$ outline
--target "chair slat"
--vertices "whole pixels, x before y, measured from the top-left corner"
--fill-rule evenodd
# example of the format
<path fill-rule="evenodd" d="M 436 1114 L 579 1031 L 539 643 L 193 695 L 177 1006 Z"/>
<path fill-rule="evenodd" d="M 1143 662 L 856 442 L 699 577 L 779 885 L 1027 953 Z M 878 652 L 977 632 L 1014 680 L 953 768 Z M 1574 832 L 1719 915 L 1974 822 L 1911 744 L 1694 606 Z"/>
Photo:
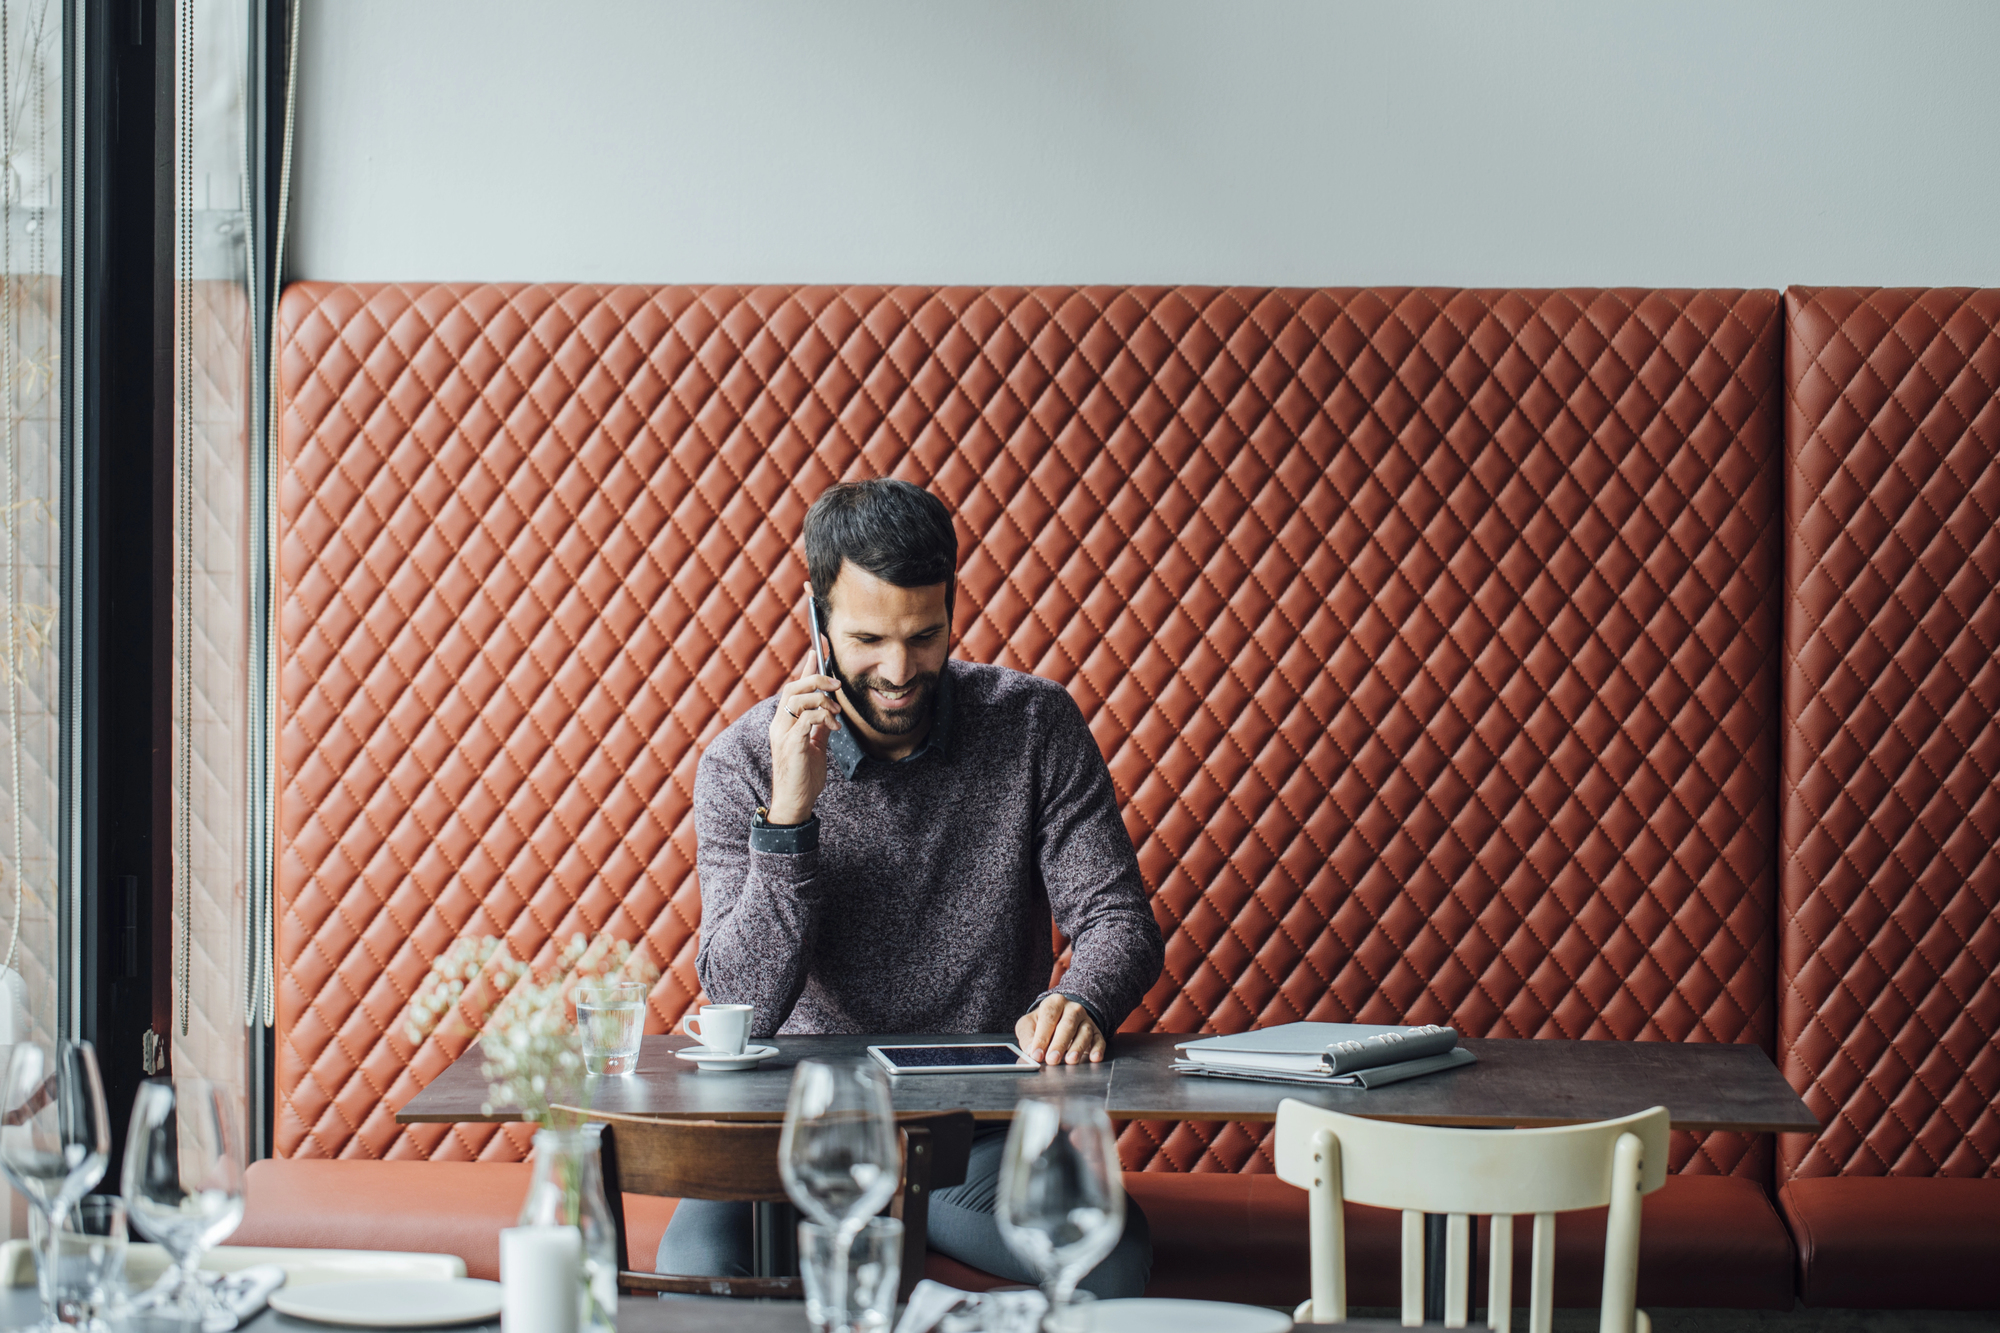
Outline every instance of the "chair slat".
<path fill-rule="evenodd" d="M 1530 1333 L 1552 1333 L 1555 1214 L 1541 1213 L 1535 1216 L 1532 1247 L 1530 1310 Z"/>
<path fill-rule="evenodd" d="M 1468 1215 L 1460 1213 L 1448 1215 L 1446 1229 L 1446 1261 L 1445 1320 L 1447 1328 L 1466 1328 L 1468 1320 L 1470 1252 Z"/>
<path fill-rule="evenodd" d="M 1511 1300 L 1513 1216 L 1502 1214 L 1490 1218 L 1489 1257 L 1488 1327 L 1498 1333 L 1509 1333 L 1511 1326 Z"/>
<path fill-rule="evenodd" d="M 1402 1215 L 1402 1264 L 1401 1269 L 1402 1323 L 1406 1326 L 1420 1326 L 1424 1321 L 1424 1274 L 1425 1266 L 1424 1215 L 1421 1211 L 1405 1210 Z"/>

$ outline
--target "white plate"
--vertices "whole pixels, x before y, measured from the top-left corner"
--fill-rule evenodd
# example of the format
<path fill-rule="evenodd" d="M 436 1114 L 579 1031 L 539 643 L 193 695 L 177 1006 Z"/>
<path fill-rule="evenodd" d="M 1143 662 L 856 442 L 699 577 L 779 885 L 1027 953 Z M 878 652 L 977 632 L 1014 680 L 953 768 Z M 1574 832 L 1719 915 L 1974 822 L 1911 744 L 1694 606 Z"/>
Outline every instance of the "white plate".
<path fill-rule="evenodd" d="M 763 1060 L 779 1053 L 775 1046 L 750 1044 L 739 1054 L 730 1054 L 711 1050 L 705 1046 L 695 1046 L 675 1051 L 676 1057 L 697 1064 L 702 1071 L 728 1072 L 752 1069 Z"/>
<path fill-rule="evenodd" d="M 1280 1311 L 1251 1305 L 1180 1299 L 1124 1298 L 1090 1302 L 1090 1329 L 1095 1333 L 1287 1333 L 1295 1327 L 1291 1318 Z"/>
<path fill-rule="evenodd" d="M 461 1324 L 496 1318 L 501 1313 L 501 1284 L 493 1281 L 462 1278 L 447 1280 L 386 1279 L 327 1283 L 297 1288 L 281 1288 L 270 1295 L 269 1305 L 283 1315 L 349 1327 L 396 1328 Z"/>

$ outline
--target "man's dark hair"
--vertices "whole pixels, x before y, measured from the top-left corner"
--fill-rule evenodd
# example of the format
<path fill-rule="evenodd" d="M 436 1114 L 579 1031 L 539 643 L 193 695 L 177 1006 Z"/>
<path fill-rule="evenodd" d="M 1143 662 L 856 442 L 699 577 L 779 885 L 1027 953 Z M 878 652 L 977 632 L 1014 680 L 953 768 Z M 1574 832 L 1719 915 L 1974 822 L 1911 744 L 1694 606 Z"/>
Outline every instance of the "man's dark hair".
<path fill-rule="evenodd" d="M 891 477 L 832 484 L 813 502 L 804 521 L 804 540 L 809 577 L 823 628 L 828 617 L 830 592 L 844 560 L 894 586 L 912 588 L 945 584 L 948 617 L 954 602 L 957 541 L 951 515 L 942 501 L 919 486 Z"/>

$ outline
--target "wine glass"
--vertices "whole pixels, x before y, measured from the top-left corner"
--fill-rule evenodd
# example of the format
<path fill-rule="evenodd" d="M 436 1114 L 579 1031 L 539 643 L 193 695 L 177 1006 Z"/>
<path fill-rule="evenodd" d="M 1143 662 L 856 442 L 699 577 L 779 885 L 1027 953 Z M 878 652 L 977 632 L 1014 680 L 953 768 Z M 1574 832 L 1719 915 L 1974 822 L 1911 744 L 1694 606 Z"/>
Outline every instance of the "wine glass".
<path fill-rule="evenodd" d="M 1019 1101 L 1006 1144 L 998 1181 L 996 1220 L 1004 1244 L 1040 1275 L 1050 1308 L 1046 1327 L 1058 1329 L 1079 1280 L 1108 1255 L 1122 1236 L 1125 1207 L 1121 1170 L 1112 1129 L 1101 1103 L 1072 1098 L 1052 1099 L 1032 1098 Z"/>
<path fill-rule="evenodd" d="M 122 1187 L 131 1223 L 143 1234 L 164 1247 L 177 1264 L 169 1285 L 147 1297 L 150 1308 L 171 1307 L 177 1317 L 199 1324 L 212 1303 L 208 1286 L 194 1273 L 204 1253 L 236 1229 L 244 1213 L 242 1171 L 220 1089 L 206 1080 L 190 1077 L 145 1079 L 135 1099 L 123 1166 Z"/>
<path fill-rule="evenodd" d="M 846 1325 L 848 1267 L 854 1238 L 893 1197 L 901 1175 L 901 1157 L 886 1078 L 880 1068 L 869 1061 L 804 1059 L 798 1063 L 791 1085 L 779 1149 L 780 1172 L 788 1196 L 806 1215 L 834 1233 L 832 1271 L 826 1274 L 830 1328 Z"/>
<path fill-rule="evenodd" d="M 52 1048 L 34 1040 L 16 1043 L 8 1062 L 4 1090 L 0 1097 L 0 1169 L 45 1220 L 46 1253 L 37 1254 L 45 1311 L 39 1328 L 58 1328 L 53 1301 L 62 1223 L 72 1207 L 102 1179 L 108 1163 L 110 1131 L 94 1049 L 89 1042 L 62 1040 Z"/>

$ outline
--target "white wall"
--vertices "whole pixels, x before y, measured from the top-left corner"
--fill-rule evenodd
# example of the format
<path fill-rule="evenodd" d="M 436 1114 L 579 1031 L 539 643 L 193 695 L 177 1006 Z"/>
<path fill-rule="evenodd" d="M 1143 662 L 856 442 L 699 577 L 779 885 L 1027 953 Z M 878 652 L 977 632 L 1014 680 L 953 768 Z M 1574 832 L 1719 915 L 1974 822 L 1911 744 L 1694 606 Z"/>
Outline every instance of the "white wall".
<path fill-rule="evenodd" d="M 2000 3 L 1899 0 L 1461 0 L 1070 0 L 305 0 L 292 274 L 335 279 L 1020 282 L 1779 286 L 1790 283 L 2000 285 Z"/>

